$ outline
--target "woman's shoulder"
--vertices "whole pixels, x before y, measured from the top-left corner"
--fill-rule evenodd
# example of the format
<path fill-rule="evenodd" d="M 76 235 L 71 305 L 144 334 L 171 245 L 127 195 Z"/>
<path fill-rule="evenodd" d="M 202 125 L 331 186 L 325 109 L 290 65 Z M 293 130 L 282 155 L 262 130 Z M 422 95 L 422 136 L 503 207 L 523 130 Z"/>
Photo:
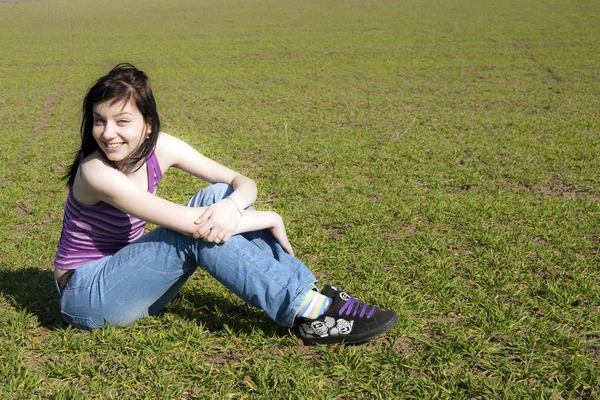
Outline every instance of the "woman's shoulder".
<path fill-rule="evenodd" d="M 96 195 L 96 189 L 102 186 L 104 182 L 110 181 L 112 175 L 115 171 L 107 162 L 98 151 L 95 151 L 83 159 L 79 166 L 72 188 L 73 194 L 76 200 L 82 204 L 87 205 L 95 205 L 100 201 Z"/>
<path fill-rule="evenodd" d="M 182 156 L 190 146 L 185 142 L 165 132 L 160 132 L 157 141 L 155 149 L 155 153 L 160 163 L 163 170 L 178 163 Z"/>
<path fill-rule="evenodd" d="M 110 162 L 101 155 L 99 151 L 95 151 L 83 159 L 80 165 L 75 182 L 83 183 L 84 185 L 93 187 L 105 181 L 109 181 L 119 174 L 119 173 L 115 166 L 110 164 Z"/>
<path fill-rule="evenodd" d="M 160 150 L 164 149 L 169 150 L 172 146 L 177 144 L 177 142 L 182 142 L 174 136 L 165 132 L 161 131 L 159 134 L 157 139 L 156 150 Z"/>
<path fill-rule="evenodd" d="M 90 154 L 82 160 L 80 166 L 80 170 L 81 174 L 85 174 L 89 172 L 98 172 L 98 170 L 109 169 L 114 169 L 114 166 L 109 165 L 109 162 L 101 155 L 99 150 L 96 150 Z"/>

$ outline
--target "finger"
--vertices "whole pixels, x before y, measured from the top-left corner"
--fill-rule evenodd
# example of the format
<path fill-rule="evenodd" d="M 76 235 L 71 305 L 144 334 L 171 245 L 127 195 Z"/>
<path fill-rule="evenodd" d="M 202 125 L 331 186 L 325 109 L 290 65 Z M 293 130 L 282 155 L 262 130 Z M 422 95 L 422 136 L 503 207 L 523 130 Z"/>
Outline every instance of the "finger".
<path fill-rule="evenodd" d="M 214 239 L 214 243 L 218 243 L 217 244 L 225 242 L 225 236 L 224 236 L 221 234 L 217 234 L 216 238 Z"/>
<path fill-rule="evenodd" d="M 213 242 L 214 242 L 217 237 L 219 237 L 219 233 L 215 228 L 211 229 L 209 234 L 207 235 L 208 241 Z"/>
<path fill-rule="evenodd" d="M 208 235 L 210 233 L 210 229 L 208 226 L 204 225 L 203 225 L 197 229 L 196 233 L 198 238 L 200 238 L 205 239 Z"/>
<path fill-rule="evenodd" d="M 200 234 L 207 235 L 208 235 L 213 227 L 213 225 L 209 223 L 207 223 L 208 221 L 200 225 L 197 230 Z"/>
<path fill-rule="evenodd" d="M 202 235 L 204 236 L 201 236 L 198 238 L 206 242 L 210 242 L 209 241 L 206 235 Z"/>
<path fill-rule="evenodd" d="M 231 238 L 232 234 L 233 233 L 227 233 L 222 239 L 223 242 L 226 242 Z"/>
<path fill-rule="evenodd" d="M 201 227 L 208 223 L 211 220 L 209 219 L 202 220 L 198 219 L 193 222 L 199 227 Z"/>
<path fill-rule="evenodd" d="M 206 242 L 211 242 L 206 234 L 204 235 L 200 235 L 199 239 L 200 239 Z"/>
<path fill-rule="evenodd" d="M 287 253 L 293 256 L 294 256 L 294 252 L 292 248 L 290 243 L 288 242 L 284 245 L 286 246 L 282 246 Z"/>
<path fill-rule="evenodd" d="M 285 234 L 280 236 L 277 232 L 273 232 L 274 236 L 274 237 L 281 247 L 289 254 L 293 256 L 294 255 L 292 247 L 289 241 L 289 240 Z"/>
<path fill-rule="evenodd" d="M 213 210 L 210 206 L 209 208 L 206 209 L 195 221 L 196 224 L 200 225 L 204 223 L 209 219 L 212 214 Z"/>

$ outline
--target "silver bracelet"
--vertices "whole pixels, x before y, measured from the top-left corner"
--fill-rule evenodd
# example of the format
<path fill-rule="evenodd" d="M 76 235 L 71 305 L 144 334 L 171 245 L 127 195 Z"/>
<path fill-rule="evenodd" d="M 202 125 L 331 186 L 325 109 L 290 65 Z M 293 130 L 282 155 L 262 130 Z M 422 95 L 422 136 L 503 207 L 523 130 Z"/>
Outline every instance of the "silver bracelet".
<path fill-rule="evenodd" d="M 236 204 L 234 200 L 229 197 L 226 197 L 226 199 L 229 199 L 235 206 L 238 211 L 239 211 L 241 217 L 243 215 L 242 212 L 242 211 L 238 205 Z"/>

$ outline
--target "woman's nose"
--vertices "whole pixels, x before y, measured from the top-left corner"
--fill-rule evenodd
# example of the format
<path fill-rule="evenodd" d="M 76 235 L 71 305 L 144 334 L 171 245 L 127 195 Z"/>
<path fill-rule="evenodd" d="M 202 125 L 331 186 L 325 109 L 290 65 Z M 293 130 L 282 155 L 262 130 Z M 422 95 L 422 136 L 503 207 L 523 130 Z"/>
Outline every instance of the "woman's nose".
<path fill-rule="evenodd" d="M 113 138 L 115 135 L 115 125 L 109 122 L 107 122 L 106 124 L 105 122 L 104 129 L 102 135 L 103 138 L 108 139 Z"/>

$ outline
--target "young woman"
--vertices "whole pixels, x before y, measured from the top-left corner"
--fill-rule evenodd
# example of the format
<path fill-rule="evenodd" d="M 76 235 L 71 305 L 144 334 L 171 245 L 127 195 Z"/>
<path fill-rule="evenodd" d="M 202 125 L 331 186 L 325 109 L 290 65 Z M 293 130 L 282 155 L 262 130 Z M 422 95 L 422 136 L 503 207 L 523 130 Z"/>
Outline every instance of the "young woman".
<path fill-rule="evenodd" d="M 362 303 L 347 294 L 327 285 L 319 292 L 315 287 L 316 279 L 306 266 L 295 258 L 280 216 L 273 212 L 256 211 L 251 206 L 256 199 L 257 189 L 252 180 L 202 155 L 181 140 L 161 131 L 155 101 L 145 73 L 128 64 L 119 64 L 90 88 L 84 100 L 81 128 L 81 146 L 65 177 L 70 188 L 65 208 L 62 231 L 55 262 L 55 273 L 62 315 L 67 322 L 77 327 L 89 329 L 110 325 L 128 325 L 142 317 L 159 312 L 173 298 L 198 266 L 204 269 L 248 304 L 262 308 L 277 324 L 295 327 L 298 335 L 306 343 L 354 343 L 368 340 L 391 329 L 398 321 L 397 313 Z M 156 188 L 163 175 L 172 166 L 212 184 L 191 198 L 186 207 L 156 196 Z M 145 222 L 156 224 L 160 227 L 144 235 Z"/>

